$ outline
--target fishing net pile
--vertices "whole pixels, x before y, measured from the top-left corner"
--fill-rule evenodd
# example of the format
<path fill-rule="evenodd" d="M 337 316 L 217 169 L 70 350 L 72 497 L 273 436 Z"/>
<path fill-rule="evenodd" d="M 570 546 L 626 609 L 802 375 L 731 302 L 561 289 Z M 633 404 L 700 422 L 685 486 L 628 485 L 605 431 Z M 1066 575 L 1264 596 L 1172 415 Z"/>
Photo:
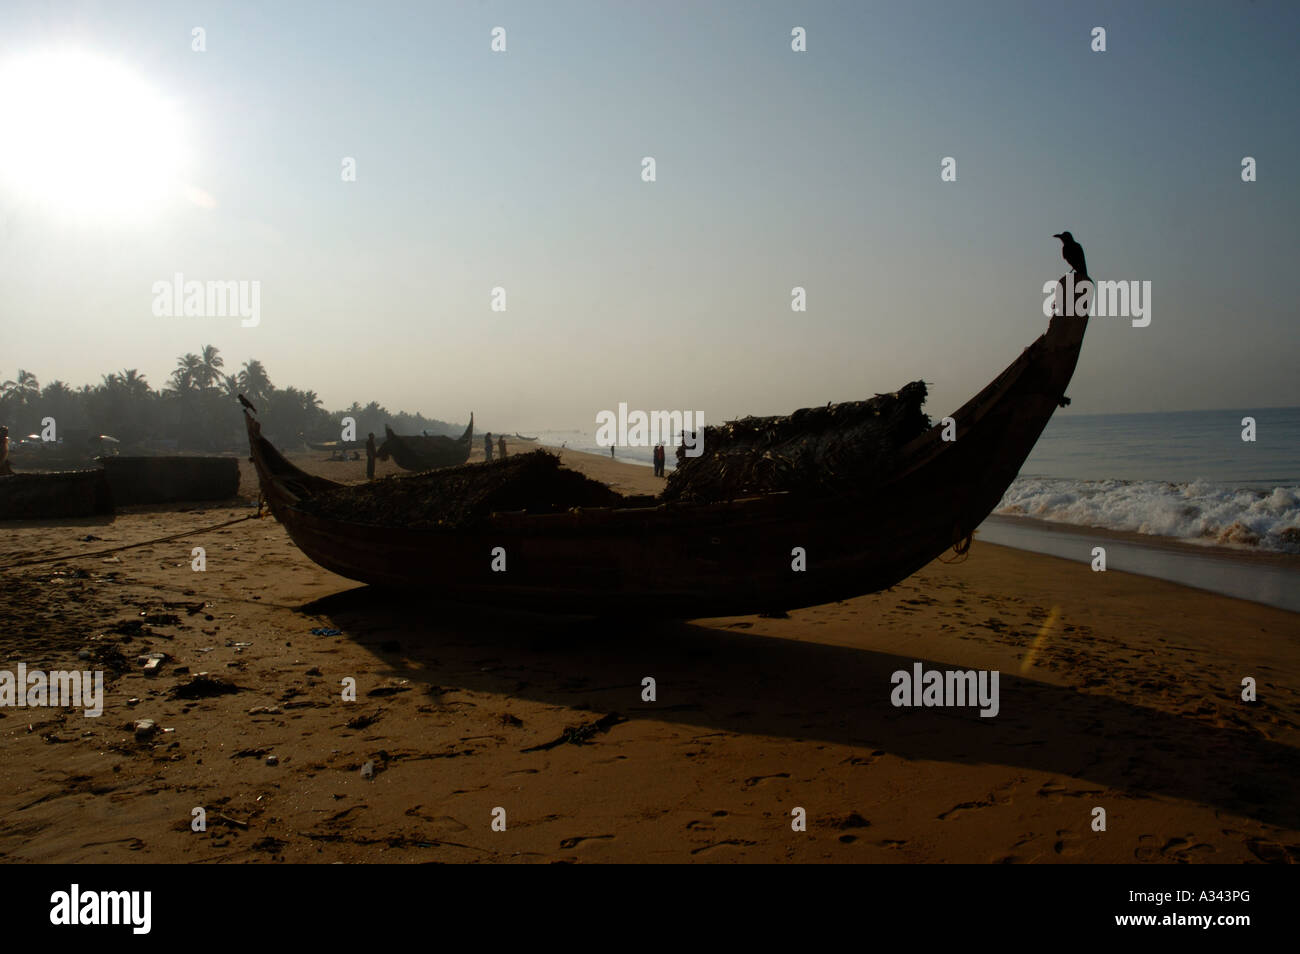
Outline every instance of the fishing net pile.
<path fill-rule="evenodd" d="M 558 457 L 543 449 L 492 462 L 465 464 L 410 476 L 392 477 L 366 484 L 343 487 L 318 494 L 303 502 L 301 508 L 320 517 L 384 527 L 457 529 L 471 526 L 495 512 L 526 510 L 532 514 L 564 512 L 574 507 L 616 507 L 624 498 L 607 486 L 561 466 Z"/>
<path fill-rule="evenodd" d="M 766 493 L 783 491 L 808 496 L 826 496 L 866 487 L 884 480 L 897 468 L 897 450 L 930 428 L 932 422 L 921 410 L 927 395 L 926 384 L 918 380 L 893 393 L 878 395 L 872 399 L 798 410 L 787 416 L 751 417 L 704 429 L 702 455 L 687 459 L 670 475 L 662 499 L 666 501 L 713 502 Z"/>

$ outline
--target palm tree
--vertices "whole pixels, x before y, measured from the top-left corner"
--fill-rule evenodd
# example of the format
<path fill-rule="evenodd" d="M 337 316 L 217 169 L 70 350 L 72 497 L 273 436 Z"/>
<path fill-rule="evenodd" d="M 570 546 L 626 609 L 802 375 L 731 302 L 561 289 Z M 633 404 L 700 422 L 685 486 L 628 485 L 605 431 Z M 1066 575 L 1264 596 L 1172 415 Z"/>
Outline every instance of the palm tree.
<path fill-rule="evenodd" d="M 201 373 L 202 362 L 198 355 L 190 352 L 178 359 L 178 364 L 171 376 L 173 389 L 179 392 L 185 392 L 193 390 L 197 386 L 198 378 Z"/>
<path fill-rule="evenodd" d="M 0 389 L 6 397 L 11 399 L 23 406 L 30 404 L 40 394 L 40 387 L 36 376 L 32 373 L 19 368 L 17 380 L 8 380 L 0 384 Z"/>
<path fill-rule="evenodd" d="M 215 385 L 222 377 L 219 369 L 224 366 L 224 359 L 220 358 L 219 350 L 214 346 L 208 345 L 203 347 L 200 358 L 201 365 L 196 375 L 196 383 L 200 388 L 205 390 Z"/>
<path fill-rule="evenodd" d="M 262 363 L 258 360 L 250 359 L 244 363 L 243 369 L 239 373 L 238 378 L 239 386 L 254 404 L 260 399 L 264 400 L 274 388 Z"/>
<path fill-rule="evenodd" d="M 151 390 L 145 375 L 140 373 L 135 369 L 124 369 L 118 379 L 121 385 L 125 388 L 132 398 L 142 398 L 148 395 Z"/>

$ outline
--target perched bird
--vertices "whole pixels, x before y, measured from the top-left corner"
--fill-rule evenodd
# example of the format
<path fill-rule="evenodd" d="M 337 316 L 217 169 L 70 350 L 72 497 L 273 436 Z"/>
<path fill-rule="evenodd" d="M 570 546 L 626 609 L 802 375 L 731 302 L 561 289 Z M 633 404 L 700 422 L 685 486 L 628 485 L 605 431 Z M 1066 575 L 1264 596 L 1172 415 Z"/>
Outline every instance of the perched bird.
<path fill-rule="evenodd" d="M 256 413 L 256 409 L 253 404 L 248 401 L 242 394 L 239 394 L 238 397 L 239 402 L 245 407 L 250 410 Z"/>
<path fill-rule="evenodd" d="M 1062 240 L 1062 257 L 1081 278 L 1088 279 L 1085 256 L 1082 248 L 1074 239 L 1069 230 L 1052 236 Z"/>

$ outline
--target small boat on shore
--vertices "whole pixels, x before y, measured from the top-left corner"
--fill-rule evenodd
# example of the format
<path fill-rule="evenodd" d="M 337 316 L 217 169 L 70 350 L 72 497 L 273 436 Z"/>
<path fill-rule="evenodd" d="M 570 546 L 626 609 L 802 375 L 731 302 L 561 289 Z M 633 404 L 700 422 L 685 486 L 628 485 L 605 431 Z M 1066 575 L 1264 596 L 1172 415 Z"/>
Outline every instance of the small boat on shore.
<path fill-rule="evenodd" d="M 90 516 L 113 513 L 113 498 L 103 469 L 37 473 L 17 473 L 0 476 L 0 519 L 46 519 Z"/>
<path fill-rule="evenodd" d="M 1052 317 L 1047 330 L 985 388 L 952 414 L 956 430 L 937 423 L 890 452 L 885 466 L 856 481 L 850 469 L 861 456 L 832 458 L 849 462 L 816 492 L 770 492 L 732 500 L 626 500 L 613 506 L 546 507 L 542 512 L 492 512 L 468 524 L 400 525 L 367 517 L 364 506 L 342 519 L 316 501 L 355 494 L 359 502 L 371 501 L 363 487 L 351 488 L 298 470 L 261 436 L 258 422 L 245 411 L 252 460 L 269 507 L 302 552 L 321 566 L 350 579 L 381 586 L 415 588 L 428 598 L 557 613 L 616 613 L 683 618 L 775 612 L 870 594 L 898 583 L 952 547 L 964 553 L 975 529 L 1002 499 L 1064 395 L 1080 353 L 1088 318 Z M 454 479 L 471 485 L 476 472 L 491 484 L 490 468 L 512 466 L 509 461 L 467 465 Z M 821 428 L 836 426 L 834 408 L 794 413 L 787 422 L 814 421 Z M 819 449 L 836 445 L 821 433 Z M 422 477 L 389 478 L 400 485 Z M 449 483 L 463 499 L 468 491 Z"/>
<path fill-rule="evenodd" d="M 418 472 L 465 463 L 471 451 L 474 425 L 472 412 L 469 423 L 461 437 L 414 435 L 396 435 L 389 426 L 385 425 L 386 439 L 378 449 L 378 458 L 383 459 L 391 458 L 400 467 L 406 470 Z"/>
<path fill-rule="evenodd" d="M 540 438 L 536 437 L 527 437 L 520 434 L 516 432 L 514 436 L 520 440 L 532 442 L 535 442 Z"/>

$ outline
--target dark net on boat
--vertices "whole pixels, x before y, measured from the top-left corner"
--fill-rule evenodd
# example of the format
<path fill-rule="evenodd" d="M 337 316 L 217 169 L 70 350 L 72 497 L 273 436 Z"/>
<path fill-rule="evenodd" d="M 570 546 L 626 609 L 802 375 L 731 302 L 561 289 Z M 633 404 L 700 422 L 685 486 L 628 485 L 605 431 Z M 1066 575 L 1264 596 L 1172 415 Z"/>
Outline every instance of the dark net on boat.
<path fill-rule="evenodd" d="M 615 507 L 624 499 L 606 485 L 560 465 L 559 458 L 543 449 L 501 460 L 458 465 L 415 475 L 391 477 L 365 484 L 342 487 L 313 496 L 302 502 L 301 509 L 318 516 L 349 522 L 388 527 L 461 529 L 473 525 L 494 513 L 525 510 L 533 514 L 565 512 L 575 507 Z"/>
<path fill-rule="evenodd" d="M 925 382 L 915 381 L 894 393 L 878 395 L 872 399 L 798 410 L 787 416 L 749 417 L 704 429 L 702 455 L 687 459 L 670 475 L 662 497 L 663 501 L 714 502 L 781 491 L 810 496 L 826 496 L 880 484 L 896 469 L 898 449 L 930 428 L 932 422 L 922 409 L 927 393 Z"/>

